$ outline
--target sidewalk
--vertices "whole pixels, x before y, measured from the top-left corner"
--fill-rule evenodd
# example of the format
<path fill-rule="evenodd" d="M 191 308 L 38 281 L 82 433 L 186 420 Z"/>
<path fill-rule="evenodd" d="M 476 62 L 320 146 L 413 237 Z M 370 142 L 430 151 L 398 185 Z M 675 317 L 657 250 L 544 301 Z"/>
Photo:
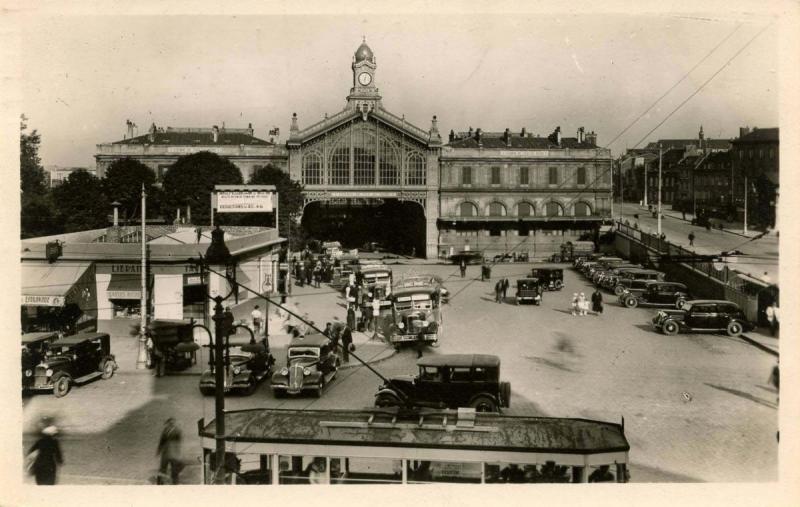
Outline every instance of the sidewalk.
<path fill-rule="evenodd" d="M 713 219 L 717 222 L 724 222 L 726 226 L 721 229 L 722 231 L 742 237 L 754 237 L 762 233 L 762 231 L 754 230 L 750 230 L 745 234 L 743 230 L 743 223 L 739 222 L 729 222 Z M 690 223 L 694 219 L 694 215 L 688 212 L 685 214 L 686 218 L 684 220 L 682 212 L 670 209 L 665 209 L 662 205 L 662 215 L 666 216 Z M 644 213 L 647 213 L 647 207 L 643 206 L 640 206 Z M 719 228 L 715 228 L 715 230 L 720 230 Z"/>
<path fill-rule="evenodd" d="M 760 327 L 740 336 L 742 339 L 752 345 L 766 352 L 775 356 L 779 356 L 779 336 L 772 337 L 768 328 L 760 328 Z"/>

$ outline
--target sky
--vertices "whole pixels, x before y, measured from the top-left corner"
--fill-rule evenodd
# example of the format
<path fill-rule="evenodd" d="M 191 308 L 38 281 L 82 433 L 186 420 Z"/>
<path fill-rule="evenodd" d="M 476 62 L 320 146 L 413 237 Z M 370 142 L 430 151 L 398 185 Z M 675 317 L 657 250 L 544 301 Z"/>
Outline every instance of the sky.
<path fill-rule="evenodd" d="M 735 138 L 741 126 L 773 127 L 779 125 L 779 30 L 768 15 L 691 16 L 675 14 L 573 14 L 459 15 L 449 14 L 234 16 L 36 16 L 21 34 L 21 109 L 43 138 L 40 153 L 44 165 L 93 167 L 96 144 L 122 140 L 128 118 L 144 133 L 152 122 L 161 127 L 245 127 L 252 122 L 257 137 L 268 138 L 267 129 L 278 126 L 285 142 L 292 113 L 297 112 L 301 129 L 343 108 L 352 83 L 351 58 L 364 37 L 377 58 L 376 82 L 387 110 L 426 130 L 436 114 L 442 135 L 474 127 L 486 131 L 521 130 L 545 136 L 560 125 L 565 136 L 573 136 L 580 126 L 597 133 L 599 146 L 610 146 L 614 155 L 659 138 L 694 138 L 702 124 L 707 138 Z M 671 88 L 667 95 L 625 132 L 621 132 Z M 647 134 L 677 108 L 653 134 Z"/>

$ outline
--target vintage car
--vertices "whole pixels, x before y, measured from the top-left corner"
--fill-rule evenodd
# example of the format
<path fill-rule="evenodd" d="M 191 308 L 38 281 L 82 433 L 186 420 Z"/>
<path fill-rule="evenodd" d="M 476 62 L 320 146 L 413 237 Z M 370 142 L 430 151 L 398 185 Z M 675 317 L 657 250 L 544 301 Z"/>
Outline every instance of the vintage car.
<path fill-rule="evenodd" d="M 349 254 L 343 254 L 334 262 L 333 273 L 331 282 L 331 286 L 335 288 L 343 288 L 349 283 L 351 275 L 355 276 L 359 269 L 359 259 L 357 255 L 347 253 Z"/>
<path fill-rule="evenodd" d="M 437 287 L 433 285 L 420 285 L 422 286 L 398 288 L 393 294 L 392 319 L 393 325 L 389 335 L 389 340 L 398 350 L 403 343 L 412 343 L 417 342 L 421 333 L 426 344 L 437 345 L 439 340 L 443 335 L 441 300 L 437 299 Z"/>
<path fill-rule="evenodd" d="M 731 336 L 738 336 L 744 331 L 751 331 L 755 326 L 745 318 L 744 313 L 737 304 L 724 300 L 692 300 L 684 303 L 681 309 L 671 310 L 661 310 L 653 317 L 652 322 L 655 328 L 667 335 L 674 335 L 680 332 L 724 332 Z"/>
<path fill-rule="evenodd" d="M 582 270 L 582 266 L 587 262 L 594 262 L 599 258 L 605 256 L 605 253 L 593 253 L 578 257 L 573 260 L 573 264 L 576 269 L 580 271 Z"/>
<path fill-rule="evenodd" d="M 515 304 L 519 305 L 520 303 L 529 302 L 535 305 L 541 305 L 541 294 L 544 289 L 543 287 L 544 283 L 540 278 L 524 278 L 522 279 L 518 279 L 516 283 L 516 289 Z"/>
<path fill-rule="evenodd" d="M 195 353 L 200 347 L 194 342 L 193 328 L 194 322 L 175 319 L 154 319 L 147 327 L 146 333 L 152 341 L 154 350 L 163 357 L 165 372 L 178 372 L 186 369 L 195 363 L 196 357 Z"/>
<path fill-rule="evenodd" d="M 46 355 L 49 344 L 53 342 L 59 337 L 58 332 L 33 332 L 21 334 L 21 357 L 22 387 L 24 391 L 32 387 L 34 383 L 34 372 L 37 365 L 42 362 Z"/>
<path fill-rule="evenodd" d="M 234 335 L 229 338 L 225 345 L 225 355 L 223 361 L 225 365 L 224 382 L 224 393 L 236 391 L 249 396 L 254 392 L 261 381 L 270 375 L 275 361 L 265 337 L 258 341 Z M 199 385 L 200 392 L 204 395 L 214 395 L 216 386 L 215 375 L 215 360 L 213 353 L 209 353 L 209 368 L 202 373 Z"/>
<path fill-rule="evenodd" d="M 393 290 L 403 288 L 425 286 L 434 286 L 438 288 L 439 298 L 442 303 L 449 303 L 450 292 L 444 287 L 442 278 L 436 275 L 428 274 L 407 274 L 395 280 L 393 284 Z"/>
<path fill-rule="evenodd" d="M 638 264 L 624 264 L 608 270 L 602 271 L 595 280 L 596 285 L 613 291 L 613 289 L 622 274 L 626 272 L 644 268 Z"/>
<path fill-rule="evenodd" d="M 369 264 L 361 267 L 361 272 L 362 282 L 369 293 L 375 291 L 379 292 L 381 299 L 386 299 L 391 290 L 392 282 L 392 272 L 391 268 L 383 264 Z"/>
<path fill-rule="evenodd" d="M 595 272 L 599 270 L 608 270 L 626 263 L 625 260 L 618 257 L 608 256 L 610 257 L 601 257 L 593 264 L 590 263 L 584 264 L 583 269 L 584 274 L 587 278 L 592 279 Z"/>
<path fill-rule="evenodd" d="M 340 365 L 340 360 L 329 338 L 322 334 L 316 333 L 292 338 L 287 349 L 287 358 L 286 365 L 272 375 L 271 382 L 271 389 L 276 397 L 282 397 L 288 394 L 297 394 L 310 391 L 315 397 L 320 397 L 325 386 L 333 380 Z"/>
<path fill-rule="evenodd" d="M 39 364 L 35 366 L 33 374 L 33 383 L 26 390 L 33 391 L 52 391 L 56 397 L 63 397 L 68 393 L 73 385 L 80 385 L 98 377 L 108 379 L 112 377 L 117 367 L 114 355 L 110 353 L 110 338 L 108 334 L 102 333 L 80 333 L 55 340 L 48 345 L 46 355 Z"/>
<path fill-rule="evenodd" d="M 686 301 L 691 299 L 688 289 L 684 284 L 675 282 L 655 281 L 644 281 L 644 288 L 640 290 L 636 290 L 626 289 L 619 297 L 620 303 L 629 308 L 634 308 L 640 305 L 665 306 L 673 307 L 680 309 Z"/>
<path fill-rule="evenodd" d="M 584 259 L 592 255 L 595 250 L 596 246 L 593 241 L 569 241 L 560 245 L 560 257 L 563 262 L 575 262 L 580 259 Z"/>
<path fill-rule="evenodd" d="M 483 252 L 477 251 L 466 250 L 457 253 L 450 256 L 449 259 L 453 264 L 459 265 L 463 260 L 465 264 L 479 264 L 483 262 Z"/>
<path fill-rule="evenodd" d="M 511 389 L 509 382 L 500 382 L 500 359 L 495 355 L 472 354 L 445 354 L 428 356 L 418 359 L 417 364 L 419 371 L 418 375 L 405 375 L 392 377 L 389 382 L 381 385 L 375 396 L 375 405 L 379 407 L 402 406 L 448 408 L 471 407 L 480 412 L 499 412 L 500 408 L 509 408 Z"/>
<path fill-rule="evenodd" d="M 541 281 L 543 290 L 560 290 L 564 287 L 563 278 L 563 268 L 532 268 L 531 277 L 539 279 Z"/>
<path fill-rule="evenodd" d="M 626 289 L 633 288 L 643 289 L 645 281 L 663 281 L 665 277 L 664 273 L 656 270 L 644 269 L 639 269 L 635 270 L 632 270 L 621 273 L 613 286 L 613 291 L 615 295 L 620 296 Z"/>

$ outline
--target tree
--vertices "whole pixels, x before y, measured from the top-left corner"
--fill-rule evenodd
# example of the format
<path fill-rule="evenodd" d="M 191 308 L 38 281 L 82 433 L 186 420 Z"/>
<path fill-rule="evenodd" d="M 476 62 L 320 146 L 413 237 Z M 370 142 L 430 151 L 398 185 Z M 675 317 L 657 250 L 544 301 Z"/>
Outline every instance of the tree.
<path fill-rule="evenodd" d="M 79 170 L 70 174 L 68 178 L 60 185 L 53 189 L 53 198 L 57 212 L 57 218 L 63 225 L 66 232 L 82 231 L 101 228 L 106 226 L 108 222 L 108 214 L 112 211 L 108 200 L 103 192 L 103 186 L 101 180 L 84 170 Z"/>
<path fill-rule="evenodd" d="M 45 182 L 45 174 L 41 164 L 41 160 L 38 153 L 41 140 L 40 136 L 35 129 L 29 135 L 25 131 L 27 130 L 26 117 L 22 114 L 20 126 L 20 172 L 21 188 L 23 195 L 28 194 L 43 194 L 47 192 L 47 186 Z"/>
<path fill-rule="evenodd" d="M 64 232 L 59 220 L 56 220 L 56 212 L 49 194 L 37 194 L 29 195 L 23 194 L 21 205 L 21 238 L 27 238 L 45 236 Z"/>
<path fill-rule="evenodd" d="M 141 194 L 142 184 L 144 184 L 148 199 L 148 215 L 153 216 L 157 214 L 150 211 L 157 211 L 158 207 L 154 205 L 157 192 L 155 171 L 137 160 L 126 157 L 122 159 L 115 160 L 108 168 L 102 181 L 104 192 L 109 200 L 121 202 L 120 213 L 123 220 L 137 218 L 140 213 Z"/>
<path fill-rule="evenodd" d="M 196 224 L 210 223 L 210 195 L 215 185 L 226 184 L 242 184 L 243 180 L 239 169 L 230 161 L 210 152 L 205 151 L 180 157 L 167 171 L 163 179 L 164 205 L 166 209 L 162 210 L 166 216 L 172 216 L 175 209 L 190 206 L 192 222 Z"/>
<path fill-rule="evenodd" d="M 291 179 L 288 173 L 277 167 L 270 164 L 256 171 L 252 174 L 248 183 L 255 185 L 274 185 L 278 194 L 279 222 L 279 230 L 285 237 L 289 230 L 290 216 L 299 214 L 303 209 L 303 185 Z M 305 238 L 305 234 L 297 225 L 293 223 L 293 243 L 299 244 L 291 246 L 294 250 Z M 259 217 L 248 217 L 239 223 L 251 225 L 264 224 L 264 219 L 260 217 L 260 222 L 253 222 Z M 274 225 L 273 221 L 268 225 Z"/>
<path fill-rule="evenodd" d="M 61 232 L 59 225 L 55 218 L 55 213 L 46 183 L 45 175 L 38 152 L 41 140 L 40 136 L 35 129 L 30 134 L 26 133 L 27 127 L 27 118 L 22 114 L 20 125 L 20 176 L 21 192 L 21 238 L 43 236 Z"/>

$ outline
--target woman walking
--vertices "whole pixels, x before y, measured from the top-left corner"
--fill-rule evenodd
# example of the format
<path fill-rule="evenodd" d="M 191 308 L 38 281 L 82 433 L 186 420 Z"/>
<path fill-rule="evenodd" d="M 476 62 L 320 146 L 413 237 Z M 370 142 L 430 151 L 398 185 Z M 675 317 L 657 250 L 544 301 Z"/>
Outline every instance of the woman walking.
<path fill-rule="evenodd" d="M 30 471 L 35 478 L 37 485 L 55 485 L 56 483 L 58 465 L 63 463 L 62 455 L 59 442 L 57 438 L 58 428 L 48 419 L 44 419 L 43 422 L 44 427 L 41 431 L 41 436 L 33 445 L 30 449 L 28 455 L 33 461 Z"/>
<path fill-rule="evenodd" d="M 594 291 L 591 297 L 592 303 L 592 310 L 597 314 L 603 314 L 603 301 L 602 294 L 599 288 Z"/>
<path fill-rule="evenodd" d="M 578 304 L 579 314 L 583 316 L 587 315 L 588 309 L 588 301 L 585 296 L 585 294 L 581 292 L 578 298 Z"/>

